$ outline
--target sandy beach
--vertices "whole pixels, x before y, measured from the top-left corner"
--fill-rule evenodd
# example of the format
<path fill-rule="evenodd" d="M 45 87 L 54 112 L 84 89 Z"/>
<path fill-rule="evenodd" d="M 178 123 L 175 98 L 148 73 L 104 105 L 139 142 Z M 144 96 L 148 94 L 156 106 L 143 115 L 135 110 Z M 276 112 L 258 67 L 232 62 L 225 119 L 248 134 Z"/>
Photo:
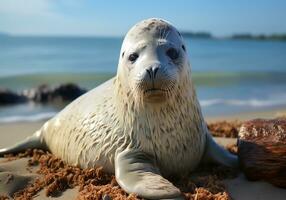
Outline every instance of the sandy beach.
<path fill-rule="evenodd" d="M 175 200 L 286 200 L 286 23 L 281 19 L 286 18 L 286 1 L 225 1 L 220 4 L 215 1 L 129 1 L 96 1 L 0 0 L 0 200 L 52 200 L 146 200 L 140 197 Z"/>
<path fill-rule="evenodd" d="M 227 115 L 220 116 L 214 117 L 207 117 L 206 115 L 206 121 L 208 122 L 225 121 L 223 120 L 230 121 L 236 121 L 234 120 L 244 121 L 253 119 L 258 118 L 263 118 L 268 119 L 280 117 L 285 117 L 286 115 L 286 108 L 284 107 L 278 107 L 280 108 L 276 108 L 268 110 L 263 111 L 251 112 L 245 112 L 237 114 Z"/>
<path fill-rule="evenodd" d="M 12 197 L 14 192 L 22 189 L 30 183 L 34 182 L 36 178 L 40 176 L 37 172 L 40 166 L 33 166 L 27 167 L 30 158 L 23 158 L 14 160 L 7 162 L 5 158 L 0 158 L 0 195 L 5 195 Z M 273 186 L 268 183 L 262 181 L 256 182 L 251 182 L 246 179 L 241 171 L 236 178 L 223 180 L 226 190 L 233 199 L 242 200 L 258 199 L 262 200 L 271 199 L 279 200 L 285 199 L 286 194 L 286 190 Z M 12 123 L 0 124 L 0 149 L 11 145 L 21 140 L 30 135 L 42 126 L 44 122 L 38 122 L 22 123 Z M 286 108 L 281 108 L 269 111 L 252 113 L 245 113 L 237 115 L 227 116 L 223 116 L 215 118 L 206 118 L 207 122 L 211 123 L 215 123 L 222 120 L 231 121 L 237 120 L 242 121 L 255 118 L 273 118 L 286 115 Z M 56 196 L 51 197 L 47 197 L 44 190 L 39 191 L 34 197 L 34 199 L 74 199 L 78 197 L 78 193 L 79 187 L 65 190 Z M 235 144 L 236 142 L 236 138 L 228 138 L 216 137 L 216 141 L 223 146 Z"/>

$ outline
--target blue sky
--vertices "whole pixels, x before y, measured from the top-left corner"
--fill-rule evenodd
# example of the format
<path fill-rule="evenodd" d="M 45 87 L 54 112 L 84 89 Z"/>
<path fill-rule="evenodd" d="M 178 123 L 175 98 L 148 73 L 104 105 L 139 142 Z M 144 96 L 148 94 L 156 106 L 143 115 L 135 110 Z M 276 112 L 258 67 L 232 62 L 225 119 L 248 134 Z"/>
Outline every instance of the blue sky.
<path fill-rule="evenodd" d="M 118 36 L 124 35 L 133 24 L 145 18 L 154 17 L 164 18 L 174 24 L 179 30 L 202 31 L 208 31 L 217 36 L 222 36 L 229 35 L 233 33 L 252 33 L 256 34 L 263 33 L 267 34 L 276 33 L 286 33 L 286 0 L 182 0 L 146 0 L 142 1 L 132 0 L 62 0 L 0 0 L 0 31 L 13 34 L 36 35 L 85 35 L 89 36 L 93 35 Z"/>

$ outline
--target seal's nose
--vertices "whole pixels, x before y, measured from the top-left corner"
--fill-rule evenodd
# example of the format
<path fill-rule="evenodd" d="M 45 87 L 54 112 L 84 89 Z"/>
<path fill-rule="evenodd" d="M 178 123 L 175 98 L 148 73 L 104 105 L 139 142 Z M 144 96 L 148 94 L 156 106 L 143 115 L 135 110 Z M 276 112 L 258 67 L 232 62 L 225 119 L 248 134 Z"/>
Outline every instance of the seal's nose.
<path fill-rule="evenodd" d="M 150 79 L 154 80 L 156 77 L 156 75 L 159 69 L 159 67 L 157 64 L 156 66 L 152 66 L 146 69 L 147 72 L 150 78 Z"/>

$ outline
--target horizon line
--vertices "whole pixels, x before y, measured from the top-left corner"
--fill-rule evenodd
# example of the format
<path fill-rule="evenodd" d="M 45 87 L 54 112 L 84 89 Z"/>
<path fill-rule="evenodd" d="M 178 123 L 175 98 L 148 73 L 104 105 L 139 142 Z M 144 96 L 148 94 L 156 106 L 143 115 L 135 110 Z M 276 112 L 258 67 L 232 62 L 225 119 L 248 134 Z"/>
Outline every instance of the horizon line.
<path fill-rule="evenodd" d="M 1 36 L 14 37 L 84 37 L 89 38 L 93 37 L 104 38 L 124 38 L 126 34 L 120 35 L 114 35 L 108 34 L 104 35 L 90 34 L 26 34 L 24 33 L 16 34 L 3 31 L 0 31 L 0 38 Z M 282 32 L 264 33 L 256 33 L 244 32 L 240 32 L 229 34 L 219 36 L 215 35 L 212 34 L 212 32 L 206 31 L 195 31 L 179 30 L 180 33 L 182 33 L 182 35 L 187 34 L 200 34 L 205 33 L 209 34 L 211 39 L 226 39 L 234 37 L 232 36 L 243 35 L 249 35 L 255 37 L 260 36 L 264 36 L 268 37 L 277 35 L 281 36 L 282 35 L 286 35 L 286 32 Z"/>

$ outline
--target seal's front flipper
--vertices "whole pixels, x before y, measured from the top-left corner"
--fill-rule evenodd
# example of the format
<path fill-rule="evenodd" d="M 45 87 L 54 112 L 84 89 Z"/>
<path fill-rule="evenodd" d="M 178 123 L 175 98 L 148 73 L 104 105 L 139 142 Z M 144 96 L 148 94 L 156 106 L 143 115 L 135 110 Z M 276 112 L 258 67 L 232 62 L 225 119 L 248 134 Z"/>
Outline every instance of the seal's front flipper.
<path fill-rule="evenodd" d="M 41 131 L 37 131 L 36 133 L 22 141 L 10 147 L 6 148 L 0 149 L 0 156 L 2 156 L 6 154 L 15 153 L 16 153 L 27 150 L 28 149 L 38 148 L 43 149 L 47 149 L 46 145 L 42 137 L 42 133 Z"/>
<path fill-rule="evenodd" d="M 119 184 L 126 192 L 131 193 L 135 193 L 144 198 L 151 199 L 183 199 L 180 190 L 177 188 L 170 182 L 161 176 L 159 171 L 157 167 L 156 167 L 152 158 L 146 154 L 137 150 L 127 149 L 122 152 L 117 154 L 115 160 L 115 171 L 116 179 Z"/>
<path fill-rule="evenodd" d="M 202 161 L 205 163 L 213 163 L 220 164 L 225 166 L 234 168 L 238 168 L 238 160 L 237 156 L 234 155 L 229 152 L 220 146 L 215 142 L 209 132 L 208 134 L 207 132 L 204 156 Z"/>

